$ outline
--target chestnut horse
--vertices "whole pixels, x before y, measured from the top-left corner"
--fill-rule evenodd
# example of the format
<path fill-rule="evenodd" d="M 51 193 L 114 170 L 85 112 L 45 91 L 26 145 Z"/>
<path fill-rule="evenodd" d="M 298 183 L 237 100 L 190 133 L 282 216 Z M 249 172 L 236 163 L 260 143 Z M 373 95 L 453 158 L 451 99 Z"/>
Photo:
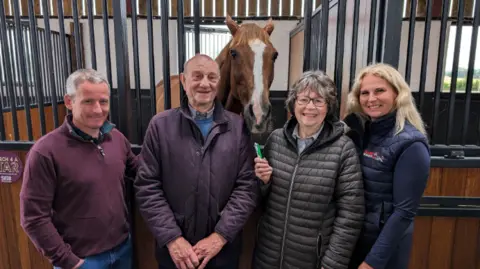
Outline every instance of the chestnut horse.
<path fill-rule="evenodd" d="M 271 105 L 269 101 L 269 92 L 274 76 L 274 64 L 278 54 L 269 39 L 275 27 L 271 18 L 263 29 L 254 23 L 247 23 L 239 25 L 227 15 L 226 23 L 230 31 L 232 38 L 215 60 L 218 64 L 220 69 L 220 78 L 217 97 L 222 103 L 226 110 L 243 115 L 248 127 L 253 134 L 264 134 L 272 131 L 271 114 Z M 171 99 L 172 108 L 178 107 L 180 103 L 180 83 L 178 74 L 170 77 Z M 164 111 L 164 85 L 162 80 L 156 85 L 156 109 L 157 113 Z"/>

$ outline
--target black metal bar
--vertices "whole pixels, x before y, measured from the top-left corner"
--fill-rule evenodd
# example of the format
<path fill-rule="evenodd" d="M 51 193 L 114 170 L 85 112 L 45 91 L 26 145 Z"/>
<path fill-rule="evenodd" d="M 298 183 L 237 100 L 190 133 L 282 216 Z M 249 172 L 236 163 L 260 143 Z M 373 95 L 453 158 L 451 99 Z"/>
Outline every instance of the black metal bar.
<path fill-rule="evenodd" d="M 194 12 L 194 26 L 195 48 L 195 54 L 200 53 L 200 8 L 200 2 L 199 0 L 195 0 L 193 1 L 194 5 L 193 4 Z"/>
<path fill-rule="evenodd" d="M 376 18 L 377 4 L 377 0 L 372 0 L 371 4 L 370 13 L 369 29 L 367 53 L 367 64 L 368 64 L 372 63 L 373 58 L 373 54 L 375 38 L 375 26 Z"/>
<path fill-rule="evenodd" d="M 74 25 L 74 35 L 76 50 L 75 48 L 76 56 L 76 67 L 77 69 L 81 69 L 83 65 L 82 60 L 82 51 L 80 33 L 79 18 L 78 11 L 78 7 L 77 0 L 72 0 L 72 6 Z"/>
<path fill-rule="evenodd" d="M 118 123 L 119 129 L 129 140 L 132 139 L 133 131 L 132 120 L 132 106 L 130 90 L 129 60 L 128 53 L 127 27 L 126 12 L 126 0 L 120 0 L 114 6 L 114 26 L 115 46 L 115 50 L 117 74 L 118 102 L 119 104 L 118 108 L 119 121 Z"/>
<path fill-rule="evenodd" d="M 52 108 L 53 114 L 54 128 L 57 128 L 59 125 L 58 114 L 57 97 L 55 80 L 54 73 L 55 72 L 53 64 L 53 57 L 51 39 L 51 34 L 49 12 L 49 7 L 47 1 L 43 0 L 44 23 L 45 25 L 45 34 L 47 62 L 47 71 L 49 75 L 49 80 L 50 84 L 49 87 L 51 91 L 52 97 Z"/>
<path fill-rule="evenodd" d="M 19 1 L 13 1 L 13 5 L 15 26 L 16 40 L 17 38 L 16 45 L 19 45 L 16 49 L 18 53 L 19 59 L 19 63 L 21 82 L 21 87 L 23 90 L 23 96 L 25 112 L 27 128 L 27 134 L 28 140 L 33 140 L 33 135 L 31 118 L 28 82 L 26 75 L 24 48 L 24 44 L 22 34 L 20 16 L 20 8 Z M 12 110 L 12 114 L 17 112 Z"/>
<path fill-rule="evenodd" d="M 342 100 L 343 72 L 343 67 L 345 43 L 345 27 L 346 5 L 346 0 L 339 0 L 338 2 L 336 39 L 335 58 L 335 75 L 334 75 L 337 91 L 337 100 Z M 337 115 L 340 116 L 340 107 L 338 107 L 338 111 L 336 111 Z"/>
<path fill-rule="evenodd" d="M 3 52 L 0 56 L 1 61 L 0 62 L 1 66 L 0 67 L 0 113 L 1 111 L 0 116 L 0 141 L 2 141 L 6 140 L 5 128 L 4 124 L 3 111 L 3 107 L 4 101 L 6 98 L 4 100 L 3 88 L 3 78 L 5 77 L 4 70 L 4 62 Z M 0 25 L 1 27 L 1 23 Z"/>
<path fill-rule="evenodd" d="M 479 218 L 480 216 L 480 209 L 478 208 L 437 208 L 423 207 L 419 207 L 418 211 L 417 216 L 425 216 L 448 217 L 452 217 L 475 218 Z"/>
<path fill-rule="evenodd" d="M 184 19 L 184 5 L 183 0 L 177 0 L 177 35 L 178 57 L 178 64 L 179 74 L 183 73 L 184 69 L 184 64 L 186 60 L 185 34 Z M 180 88 L 180 98 L 182 101 L 185 97 L 185 94 L 183 86 L 180 82 L 179 84 Z"/>
<path fill-rule="evenodd" d="M 420 76 L 419 93 L 419 110 L 421 114 L 423 111 L 425 96 L 425 90 L 426 76 L 428 60 L 429 45 L 430 35 L 431 22 L 432 12 L 432 4 L 433 0 L 427 0 L 426 5 L 426 10 L 427 8 L 425 20 L 424 38 L 422 55 L 421 70 Z"/>
<path fill-rule="evenodd" d="M 412 61 L 413 53 L 414 36 L 415 30 L 416 18 L 417 0 L 411 0 L 410 12 L 409 16 L 409 32 L 408 36 L 407 55 L 406 64 L 405 75 L 405 79 L 408 84 L 410 84 L 411 78 Z"/>
<path fill-rule="evenodd" d="M 357 59 L 357 52 L 358 34 L 359 14 L 360 4 L 360 0 L 355 0 L 354 5 L 354 11 L 352 35 L 352 45 L 351 56 L 350 69 L 349 88 L 349 92 L 351 89 L 355 78 Z"/>
<path fill-rule="evenodd" d="M 40 73 L 39 52 L 39 46 L 37 36 L 37 25 L 34 12 L 34 5 L 33 0 L 28 0 L 28 9 L 29 23 L 30 33 L 32 45 L 32 51 L 31 55 L 32 59 L 32 71 L 34 74 L 34 83 L 36 91 L 40 122 L 41 132 L 42 137 L 46 132 L 46 126 L 44 106 L 44 99 L 43 92 L 42 81 Z"/>
<path fill-rule="evenodd" d="M 106 55 L 106 65 L 107 79 L 111 87 L 112 87 L 113 83 L 112 74 L 111 53 L 110 44 L 110 35 L 105 33 L 110 33 L 109 28 L 109 24 L 108 5 L 107 0 L 103 0 L 102 3 L 102 15 L 104 32 L 105 57 Z M 110 102 L 110 111 L 112 111 L 112 102 Z M 112 114 L 109 114 L 109 120 L 112 120 Z"/>
<path fill-rule="evenodd" d="M 168 20 L 168 0 L 163 0 L 160 2 L 161 6 L 161 24 L 162 46 L 163 71 L 164 101 L 164 110 L 171 109 L 171 94 L 170 71 L 170 65 L 169 42 L 169 33 L 168 29 L 169 25 Z"/>
<path fill-rule="evenodd" d="M 133 50 L 134 73 L 135 79 L 135 89 L 136 99 L 137 121 L 137 135 L 139 144 L 143 143 L 143 133 L 142 122 L 143 122 L 142 118 L 141 93 L 140 75 L 139 52 L 138 37 L 137 14 L 137 10 L 136 6 L 137 4 L 137 0 L 131 0 L 131 14 L 132 28 Z"/>
<path fill-rule="evenodd" d="M 154 48 L 153 29 L 152 0 L 147 0 L 147 24 L 148 46 L 149 60 L 150 82 L 150 97 L 151 113 L 151 117 L 157 113 L 156 108 L 156 84 L 155 77 L 154 54 Z"/>
<path fill-rule="evenodd" d="M 57 10 L 59 25 L 60 40 L 61 40 L 60 52 L 62 61 L 63 72 L 61 73 L 63 74 L 62 79 L 62 86 L 64 86 L 63 83 L 67 79 L 69 72 L 68 64 L 69 62 L 67 56 L 67 47 L 65 29 L 64 17 L 63 6 L 63 0 L 57 0 Z"/>
<path fill-rule="evenodd" d="M 443 207 L 447 207 L 468 206 L 479 206 L 479 210 L 480 208 L 480 198 L 476 197 L 472 197 L 452 196 L 425 196 L 421 198 L 420 204 L 424 206 L 428 204 L 429 205 L 437 205 Z M 461 180 L 461 178 L 458 179 Z"/>
<path fill-rule="evenodd" d="M 389 28 L 390 24 L 385 18 L 386 17 L 385 13 L 390 13 L 392 9 L 390 8 L 387 9 L 386 2 L 388 0 L 379 0 L 378 13 L 378 19 L 376 37 L 376 49 L 375 62 L 382 62 L 382 56 L 388 54 L 384 51 L 387 49 L 383 46 L 389 46 L 386 35 L 388 34 L 383 30 L 387 28 L 389 32 L 393 30 Z M 388 2 L 391 6 L 393 2 L 398 2 L 399 1 Z M 387 15 L 387 19 L 391 20 L 390 19 Z"/>
<path fill-rule="evenodd" d="M 327 55 L 328 34 L 329 4 L 329 0 L 322 0 L 321 7 L 321 22 L 320 39 L 320 43 L 319 64 L 318 69 L 325 71 L 326 71 Z"/>
<path fill-rule="evenodd" d="M 93 16 L 94 18 L 93 9 L 93 0 L 87 0 L 87 10 L 89 30 L 90 42 L 92 68 L 96 70 L 97 69 L 96 54 L 95 42 L 94 27 L 94 23 Z"/>
<path fill-rule="evenodd" d="M 474 18 L 472 34 L 471 40 L 469 61 L 467 74 L 466 85 L 465 107 L 464 116 L 464 120 L 462 128 L 463 128 L 462 133 L 462 144 L 465 145 L 466 143 L 466 139 L 468 131 L 471 100 L 472 85 L 474 68 L 476 53 L 477 46 L 478 28 L 480 25 L 480 0 L 477 0 L 475 4 Z"/>
<path fill-rule="evenodd" d="M 451 142 L 452 138 L 453 127 L 454 121 L 455 100 L 458 71 L 459 57 L 461 41 L 464 13 L 464 0 L 458 0 L 458 18 L 456 28 L 455 45 L 454 52 L 452 70 L 452 74 L 450 91 L 448 120 L 447 125 L 447 134 L 446 143 L 448 146 Z"/>
<path fill-rule="evenodd" d="M 437 59 L 437 66 L 435 82 L 435 89 L 434 108 L 432 117 L 433 121 L 431 125 L 430 134 L 431 140 L 434 144 L 437 134 L 435 131 L 438 122 L 441 91 L 443 88 L 443 64 L 445 55 L 445 51 L 446 29 L 449 10 L 450 0 L 443 0 L 442 7 L 441 23 L 440 32 L 440 41 Z"/>
<path fill-rule="evenodd" d="M 304 11 L 304 23 L 305 27 L 304 34 L 304 52 L 303 67 L 303 71 L 305 71 L 311 69 L 310 63 L 311 55 L 311 38 L 312 26 L 311 22 L 312 18 L 312 2 L 314 1 L 308 1 L 308 0 L 303 4 L 305 4 Z"/>

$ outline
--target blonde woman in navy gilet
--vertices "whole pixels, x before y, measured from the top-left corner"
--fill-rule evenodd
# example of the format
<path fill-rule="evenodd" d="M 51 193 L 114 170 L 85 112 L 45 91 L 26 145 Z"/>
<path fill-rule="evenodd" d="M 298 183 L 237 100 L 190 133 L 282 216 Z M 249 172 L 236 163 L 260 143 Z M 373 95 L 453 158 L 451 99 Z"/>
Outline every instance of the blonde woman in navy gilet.
<path fill-rule="evenodd" d="M 417 110 L 409 87 L 400 73 L 391 66 L 384 64 L 373 64 L 360 71 L 356 78 L 348 100 L 348 114 L 344 121 L 350 128 L 349 135 L 356 144 L 361 160 L 365 191 L 366 213 L 362 231 L 348 269 L 407 269 L 412 242 L 414 219 L 429 176 L 430 162 L 430 151 L 423 122 Z"/>

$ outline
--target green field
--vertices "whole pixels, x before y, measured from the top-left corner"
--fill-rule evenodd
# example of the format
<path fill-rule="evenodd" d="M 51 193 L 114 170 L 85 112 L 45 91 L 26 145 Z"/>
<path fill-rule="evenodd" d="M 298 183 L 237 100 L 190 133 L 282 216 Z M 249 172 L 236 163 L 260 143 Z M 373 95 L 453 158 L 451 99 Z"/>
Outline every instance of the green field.
<path fill-rule="evenodd" d="M 456 93 L 461 93 L 466 91 L 466 78 L 457 78 L 456 89 Z M 451 82 L 451 77 L 447 76 L 445 76 L 443 84 L 443 88 L 442 92 L 450 92 Z M 473 78 L 472 85 L 472 92 L 479 93 L 480 93 L 480 79 L 478 78 Z"/>

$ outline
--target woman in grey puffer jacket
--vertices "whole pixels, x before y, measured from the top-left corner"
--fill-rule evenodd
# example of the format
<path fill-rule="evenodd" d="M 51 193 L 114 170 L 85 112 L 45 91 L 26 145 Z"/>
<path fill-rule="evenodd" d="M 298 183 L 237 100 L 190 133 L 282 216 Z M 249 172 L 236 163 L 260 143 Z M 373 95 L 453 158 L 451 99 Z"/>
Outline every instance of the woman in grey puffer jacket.
<path fill-rule="evenodd" d="M 330 269 L 340 269 L 347 268 L 353 250 L 361 231 L 364 215 L 364 194 L 361 167 L 354 143 L 345 134 L 344 124 L 336 119 L 334 115 L 337 107 L 336 90 L 333 81 L 321 71 L 308 71 L 294 84 L 287 99 L 287 106 L 293 117 L 285 124 L 284 128 L 273 131 L 265 144 L 264 159 L 256 158 L 256 174 L 262 181 L 262 193 L 264 197 L 264 211 L 258 223 L 257 239 L 253 262 L 253 269 L 315 269 L 319 268 Z"/>

